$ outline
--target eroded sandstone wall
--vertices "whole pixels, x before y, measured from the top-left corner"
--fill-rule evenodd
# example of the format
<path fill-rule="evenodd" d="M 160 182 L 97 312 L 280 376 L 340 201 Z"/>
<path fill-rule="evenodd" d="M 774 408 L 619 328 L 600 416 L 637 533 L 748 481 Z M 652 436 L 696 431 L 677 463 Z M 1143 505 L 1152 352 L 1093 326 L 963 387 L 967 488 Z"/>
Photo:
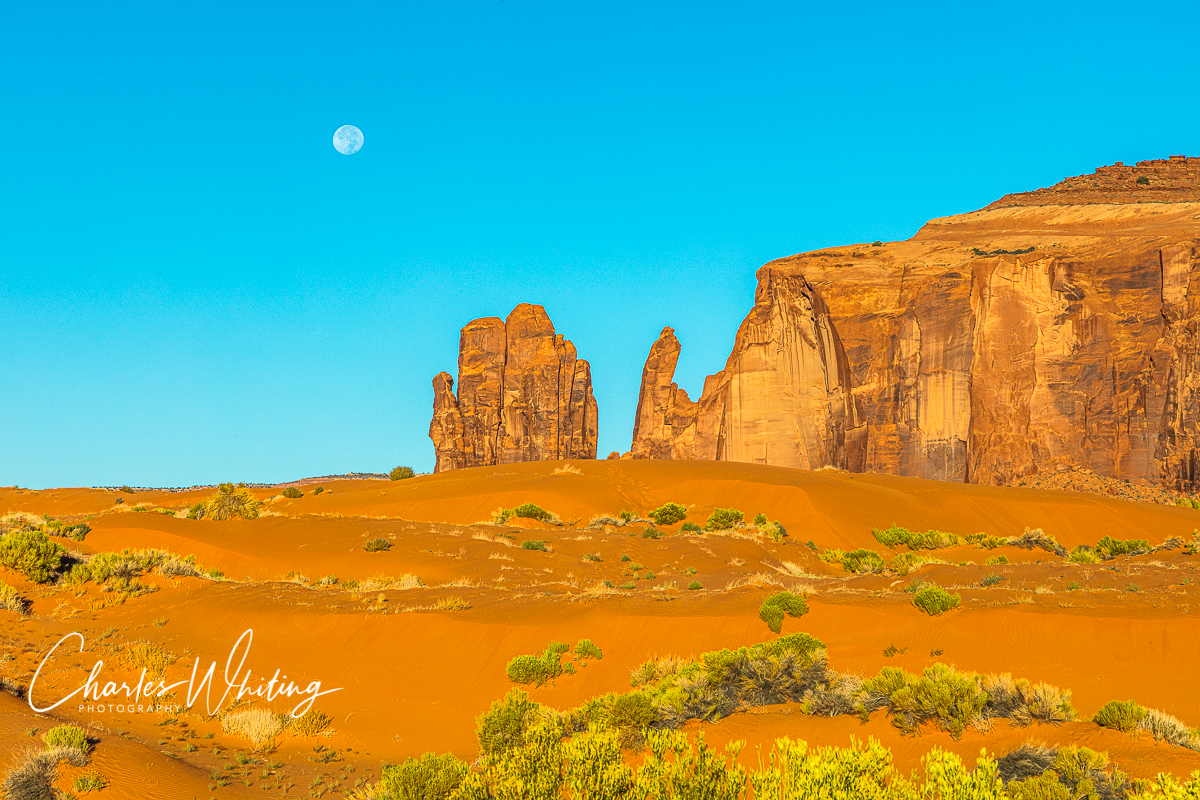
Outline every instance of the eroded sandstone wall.
<path fill-rule="evenodd" d="M 462 328 L 460 336 L 458 394 L 454 395 L 454 379 L 445 371 L 434 378 L 433 416 L 429 433 L 436 452 L 435 472 L 466 467 L 530 461 L 596 457 L 598 411 L 592 388 L 589 362 L 578 358 L 575 346 L 556 331 L 542 306 L 521 303 L 505 320 L 494 318 L 475 319 Z"/>
<path fill-rule="evenodd" d="M 1200 288 L 1196 285 L 1200 235 L 1200 203 L 1061 204 L 996 208 L 933 221 L 907 242 L 837 248 L 780 259 L 761 268 L 755 305 L 739 330 L 725 369 L 707 379 L 702 396 L 694 403 L 671 382 L 681 345 L 665 330 L 647 360 L 631 456 L 637 458 L 684 458 L 730 460 L 812 468 L 827 467 L 1003 485 L 1031 475 L 1082 466 L 1105 476 L 1193 490 L 1200 476 L 1196 453 L 1200 431 Z"/>

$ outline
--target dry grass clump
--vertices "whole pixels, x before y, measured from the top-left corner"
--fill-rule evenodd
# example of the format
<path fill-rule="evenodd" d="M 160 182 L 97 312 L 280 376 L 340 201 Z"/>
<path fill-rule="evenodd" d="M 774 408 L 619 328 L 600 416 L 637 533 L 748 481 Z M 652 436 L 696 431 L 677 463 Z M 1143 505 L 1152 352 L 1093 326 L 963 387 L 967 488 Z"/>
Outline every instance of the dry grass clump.
<path fill-rule="evenodd" d="M 119 651 L 119 657 L 126 668 L 136 670 L 146 669 L 148 677 L 153 680 L 162 678 L 167 668 L 177 661 L 177 657 L 158 645 L 148 642 L 137 642 L 122 646 Z"/>
<path fill-rule="evenodd" d="M 433 610 L 450 612 L 467 610 L 471 607 L 468 601 L 460 596 L 447 596 L 449 597 L 440 598 L 433 604 Z"/>
<path fill-rule="evenodd" d="M 293 720 L 290 729 L 293 735 L 308 737 L 319 735 L 325 731 L 333 721 L 331 717 L 318 709 L 311 709 L 302 716 Z"/>
<path fill-rule="evenodd" d="M 250 740 L 256 747 L 272 740 L 281 734 L 288 725 L 291 718 L 287 715 L 282 715 L 263 708 L 251 708 L 230 712 L 221 719 L 222 728 L 226 734 L 238 736 Z"/>
<path fill-rule="evenodd" d="M 783 584 L 773 576 L 765 572 L 759 572 L 750 575 L 735 579 L 726 584 L 725 590 L 730 590 L 746 586 L 750 586 L 758 588 L 769 586 L 782 586 Z"/>
<path fill-rule="evenodd" d="M 398 577 L 374 576 L 359 582 L 358 590 L 366 592 L 385 590 L 404 590 L 420 588 L 424 586 L 419 577 L 414 574 L 406 573 Z"/>
<path fill-rule="evenodd" d="M 491 560 L 501 560 L 513 562 L 515 561 L 514 557 L 497 551 L 489 554 L 488 559 Z"/>
<path fill-rule="evenodd" d="M 1071 704 L 1071 692 L 1045 683 L 1032 684 L 1028 679 L 1014 679 L 1009 673 L 985 675 L 980 684 L 989 699 L 987 717 L 1009 718 L 1016 725 L 1025 726 L 1035 722 L 1057 724 L 1072 721 L 1075 717 L 1075 712 Z"/>
<path fill-rule="evenodd" d="M 1047 534 L 1041 529 L 1031 529 L 1027 527 L 1020 537 L 1010 537 L 1006 544 L 1027 550 L 1031 550 L 1037 547 L 1060 557 L 1068 557 L 1068 551 L 1051 536 Z"/>
<path fill-rule="evenodd" d="M 554 469 L 552 473 L 553 475 L 567 474 L 582 475 L 583 471 L 568 463 Z"/>
<path fill-rule="evenodd" d="M 6 798 L 13 800 L 56 800 L 61 796 L 54 787 L 59 777 L 58 764 L 64 761 L 73 766 L 85 766 L 90 762 L 87 754 L 79 749 L 68 747 L 57 747 L 39 751 L 30 751 L 19 757 L 0 783 L 0 790 Z"/>
<path fill-rule="evenodd" d="M 26 613 L 26 600 L 20 596 L 15 588 L 1 581 L 0 582 L 0 609 L 11 611 L 23 615 Z"/>

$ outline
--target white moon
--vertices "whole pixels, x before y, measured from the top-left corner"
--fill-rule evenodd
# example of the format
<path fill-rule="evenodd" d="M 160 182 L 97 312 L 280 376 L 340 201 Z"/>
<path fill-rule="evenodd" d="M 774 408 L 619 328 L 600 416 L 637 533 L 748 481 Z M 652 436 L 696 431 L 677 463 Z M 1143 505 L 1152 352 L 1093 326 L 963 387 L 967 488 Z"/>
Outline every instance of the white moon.
<path fill-rule="evenodd" d="M 333 146 L 342 154 L 350 155 L 358 152 L 364 141 L 363 133 L 356 127 L 352 125 L 344 125 L 336 130 L 333 136 Z"/>

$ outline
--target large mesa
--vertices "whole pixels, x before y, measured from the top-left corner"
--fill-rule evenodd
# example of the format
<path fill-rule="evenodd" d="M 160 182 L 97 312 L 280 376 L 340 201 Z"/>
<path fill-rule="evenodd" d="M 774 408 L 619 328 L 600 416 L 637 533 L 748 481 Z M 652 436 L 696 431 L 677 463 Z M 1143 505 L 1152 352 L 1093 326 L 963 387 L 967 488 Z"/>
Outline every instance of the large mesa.
<path fill-rule="evenodd" d="M 1082 466 L 1104 476 L 1194 491 L 1200 477 L 1197 459 L 1200 403 L 1200 271 L 1200 159 L 1177 157 L 1127 168 L 1118 165 L 1035 192 L 1008 196 L 978 212 L 933 220 L 907 242 L 839 247 L 778 259 L 759 269 L 755 305 L 741 326 L 724 369 L 709 378 L 695 403 L 672 382 L 680 344 L 668 328 L 656 342 L 646 363 L 630 455 L 635 458 L 715 459 L 811 468 L 825 467 L 990 484 L 1009 484 L 1032 475 Z"/>

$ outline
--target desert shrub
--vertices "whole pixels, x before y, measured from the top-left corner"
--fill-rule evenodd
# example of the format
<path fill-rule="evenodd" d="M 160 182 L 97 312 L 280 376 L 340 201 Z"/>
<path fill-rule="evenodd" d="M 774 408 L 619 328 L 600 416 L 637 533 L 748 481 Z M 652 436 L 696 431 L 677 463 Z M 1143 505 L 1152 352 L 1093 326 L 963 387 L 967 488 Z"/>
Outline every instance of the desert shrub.
<path fill-rule="evenodd" d="M 1087 545 L 1079 545 L 1071 550 L 1067 559 L 1072 563 L 1089 564 L 1093 564 L 1098 563 L 1100 559 L 1094 548 Z"/>
<path fill-rule="evenodd" d="M 200 501 L 188 508 L 187 519 L 203 519 L 207 511 L 207 503 L 204 501 Z"/>
<path fill-rule="evenodd" d="M 526 518 L 546 522 L 557 522 L 556 518 L 549 512 L 533 503 L 526 502 L 513 509 L 513 516 L 520 518 Z"/>
<path fill-rule="evenodd" d="M 680 504 L 672 502 L 668 502 L 652 511 L 648 514 L 649 518 L 658 526 L 668 526 L 682 521 L 686 518 L 687 512 L 686 507 Z"/>
<path fill-rule="evenodd" d="M 44 742 L 51 748 L 62 747 L 69 747 L 86 752 L 89 748 L 88 739 L 83 729 L 76 725 L 70 724 L 63 724 L 50 728 L 42 737 Z"/>
<path fill-rule="evenodd" d="M 296 487 L 287 487 L 282 491 L 282 496 L 289 499 L 296 499 L 302 497 L 303 495 L 302 491 Z"/>
<path fill-rule="evenodd" d="M 400 764 L 388 765 L 383 768 L 381 780 L 377 786 L 392 800 L 448 800 L 462 783 L 469 771 L 469 765 L 450 754 L 438 755 L 426 753 L 419 759 L 410 757 Z"/>
<path fill-rule="evenodd" d="M 797 618 L 801 617 L 809 611 L 804 598 L 789 592 L 784 591 L 773 594 L 765 599 L 759 609 L 759 615 L 773 633 L 780 634 L 785 614 Z"/>
<path fill-rule="evenodd" d="M 639 730 L 652 724 L 656 719 L 656 713 L 649 695 L 640 690 L 612 696 L 607 705 L 607 723 L 618 730 L 629 729 Z"/>
<path fill-rule="evenodd" d="M 1013 679 L 1010 674 L 988 675 L 983 678 L 981 685 L 989 697 L 988 716 L 1007 718 L 1017 725 L 1024 726 L 1036 722 L 1040 724 L 1058 724 L 1074 720 L 1076 713 L 1071 703 L 1071 693 L 1045 683 L 1033 683 L 1026 679 Z"/>
<path fill-rule="evenodd" d="M 1030 550 L 1037 547 L 1060 557 L 1068 557 L 1068 551 L 1052 537 L 1040 529 L 1026 528 L 1020 537 L 1010 537 L 1006 543 L 1023 549 Z"/>
<path fill-rule="evenodd" d="M 20 758 L 0 783 L 0 791 L 4 796 L 13 800 L 56 800 L 60 795 L 54 786 L 59 777 L 58 765 L 62 760 L 73 766 L 85 766 L 88 762 L 88 757 L 83 751 L 73 748 L 53 748 L 39 751 L 30 751 Z"/>
<path fill-rule="evenodd" d="M 221 720 L 222 728 L 226 734 L 248 739 L 257 747 L 271 741 L 282 733 L 290 720 L 286 715 L 281 715 L 264 708 L 251 708 L 228 712 Z"/>
<path fill-rule="evenodd" d="M 1096 544 L 1096 552 L 1102 560 L 1108 560 L 1122 556 L 1130 556 L 1148 552 L 1150 548 L 1147 540 L 1141 539 L 1120 540 L 1105 536 Z"/>
<path fill-rule="evenodd" d="M 537 655 L 520 655 L 509 661 L 506 668 L 506 674 L 511 682 L 523 684 L 535 684 L 539 686 L 563 674 L 563 669 L 560 663 L 562 655 L 570 650 L 567 644 L 553 641 L 543 652 Z"/>
<path fill-rule="evenodd" d="M 872 550 L 858 549 L 844 554 L 841 560 L 841 564 L 846 571 L 852 573 L 880 573 L 884 571 L 885 565 L 884 561 L 880 555 Z"/>
<path fill-rule="evenodd" d="M 514 689 L 508 692 L 503 699 L 494 701 L 487 712 L 480 715 L 476 721 L 476 735 L 481 754 L 486 757 L 499 755 L 522 742 L 525 733 L 540 714 L 541 706 L 537 703 L 530 700 L 527 693 Z"/>
<path fill-rule="evenodd" d="M 364 542 L 363 549 L 368 552 L 388 551 L 392 546 L 391 542 L 382 538 L 374 538 Z"/>
<path fill-rule="evenodd" d="M 1135 185 L 1141 186 L 1150 184 L 1150 180 L 1148 176 L 1143 175 L 1137 177 L 1135 181 Z"/>
<path fill-rule="evenodd" d="M 989 566 L 1009 564 L 1009 560 L 1005 555 L 1001 554 L 999 555 L 987 558 L 984 563 Z"/>
<path fill-rule="evenodd" d="M 122 646 L 118 652 L 122 665 L 133 671 L 139 671 L 145 669 L 149 678 L 154 679 L 162 679 L 166 669 L 177 661 L 177 657 L 158 645 L 148 642 L 135 642 Z"/>
<path fill-rule="evenodd" d="M 224 520 L 238 518 L 250 520 L 258 518 L 260 504 L 246 487 L 238 489 L 231 483 L 224 483 L 219 485 L 217 493 L 208 501 L 204 516 L 213 520 Z"/>
<path fill-rule="evenodd" d="M 114 504 L 119 505 L 123 504 L 125 500 L 121 497 L 116 497 L 114 500 Z"/>
<path fill-rule="evenodd" d="M 988 694 L 982 689 L 978 676 L 970 673 L 961 673 L 946 665 L 938 663 L 926 668 L 919 678 L 894 667 L 884 667 L 878 676 L 863 682 L 859 712 L 864 721 L 875 708 L 886 708 L 894 726 L 906 733 L 917 733 L 923 723 L 933 723 L 956 739 L 960 739 L 969 724 L 982 713 L 989 700 Z"/>
<path fill-rule="evenodd" d="M 1 581 L 0 582 L 0 609 L 11 611 L 22 615 L 26 613 L 26 602 L 24 598 L 20 596 L 15 588 Z"/>
<path fill-rule="evenodd" d="M 314 496 L 318 495 L 326 491 L 325 487 L 321 486 L 314 487 L 313 494 Z"/>
<path fill-rule="evenodd" d="M 107 779 L 103 774 L 96 771 L 91 771 L 73 779 L 72 784 L 73 791 L 83 793 L 94 791 L 99 791 L 108 787 L 109 784 Z"/>
<path fill-rule="evenodd" d="M 841 549 L 831 548 L 820 552 L 817 556 L 818 559 L 826 563 L 833 564 L 841 564 L 845 554 Z"/>
<path fill-rule="evenodd" d="M 414 477 L 415 473 L 411 467 L 405 466 L 398 466 L 389 471 L 389 476 L 390 480 L 395 481 L 407 479 Z"/>
<path fill-rule="evenodd" d="M 768 522 L 768 519 L 764 513 L 760 512 L 761 513 L 756 514 L 751 523 L 757 527 L 765 526 Z"/>
<path fill-rule="evenodd" d="M 744 513 L 731 508 L 716 508 L 709 517 L 706 522 L 705 527 L 708 530 L 727 530 L 742 526 L 744 518 Z"/>
<path fill-rule="evenodd" d="M 294 718 L 290 726 L 291 732 L 297 736 L 308 737 L 315 736 L 325 731 L 333 721 L 329 715 L 319 710 L 311 708 L 299 718 Z"/>
<path fill-rule="evenodd" d="M 470 603 L 464 598 L 460 596 L 448 596 L 437 600 L 433 605 L 433 609 L 439 611 L 464 611 L 470 609 Z"/>
<path fill-rule="evenodd" d="M 968 543 L 973 544 L 982 549 L 993 549 L 1007 543 L 1007 539 L 1002 537 L 992 536 L 982 532 L 968 535 L 964 538 Z"/>
<path fill-rule="evenodd" d="M 621 519 L 604 514 L 599 514 L 590 518 L 587 528 L 597 528 L 609 525 L 616 527 L 620 527 L 625 524 Z"/>
<path fill-rule="evenodd" d="M 600 648 L 589 639 L 582 639 L 577 642 L 575 649 L 576 656 L 581 659 L 589 658 L 602 659 L 603 654 Z"/>
<path fill-rule="evenodd" d="M 628 523 L 634 521 L 635 515 L 632 511 L 624 510 L 620 510 L 619 515 L 620 519 L 624 525 L 624 523 Z"/>
<path fill-rule="evenodd" d="M 589 562 L 600 562 L 602 559 L 599 554 L 591 553 L 585 553 L 582 560 Z"/>
<path fill-rule="evenodd" d="M 680 528 L 680 532 L 699 532 L 703 531 L 703 528 L 697 524 L 692 522 L 684 522 Z"/>
<path fill-rule="evenodd" d="M 991 573 L 980 581 L 980 586 L 985 587 L 989 587 L 997 585 L 1005 579 L 1005 578 L 995 573 Z"/>
<path fill-rule="evenodd" d="M 915 592 L 912 602 L 914 606 L 932 616 L 937 616 L 959 606 L 961 598 L 959 594 L 951 594 L 944 589 L 932 583 L 927 583 Z"/>
<path fill-rule="evenodd" d="M 699 590 L 703 588 L 702 584 L 697 581 L 693 581 L 689 583 L 687 588 L 690 590 Z"/>
<path fill-rule="evenodd" d="M 546 543 L 541 540 L 529 540 L 522 542 L 521 547 L 526 550 L 547 551 Z"/>
<path fill-rule="evenodd" d="M 656 540 L 662 538 L 662 532 L 656 528 L 652 527 L 644 527 L 642 533 L 642 538 L 652 539 Z"/>
<path fill-rule="evenodd" d="M 932 560 L 931 558 L 914 553 L 910 551 L 898 555 L 887 564 L 887 569 L 897 575 L 902 576 L 908 575 L 910 571 Z"/>
<path fill-rule="evenodd" d="M 60 567 L 65 550 L 59 545 L 53 542 L 42 531 L 14 531 L 0 538 L 0 564 L 23 574 L 36 583 L 44 583 L 50 580 Z"/>
<path fill-rule="evenodd" d="M 1148 715 L 1148 710 L 1133 701 L 1124 702 L 1116 701 L 1109 701 L 1093 716 L 1093 721 L 1100 726 L 1124 732 L 1130 732 L 1140 727 Z"/>
<path fill-rule="evenodd" d="M 877 541 L 886 546 L 893 549 L 902 544 L 906 546 L 911 550 L 935 549 L 959 545 L 961 541 L 958 536 L 954 534 L 932 529 L 924 533 L 910 531 L 894 524 L 887 530 L 873 529 L 873 536 Z"/>

